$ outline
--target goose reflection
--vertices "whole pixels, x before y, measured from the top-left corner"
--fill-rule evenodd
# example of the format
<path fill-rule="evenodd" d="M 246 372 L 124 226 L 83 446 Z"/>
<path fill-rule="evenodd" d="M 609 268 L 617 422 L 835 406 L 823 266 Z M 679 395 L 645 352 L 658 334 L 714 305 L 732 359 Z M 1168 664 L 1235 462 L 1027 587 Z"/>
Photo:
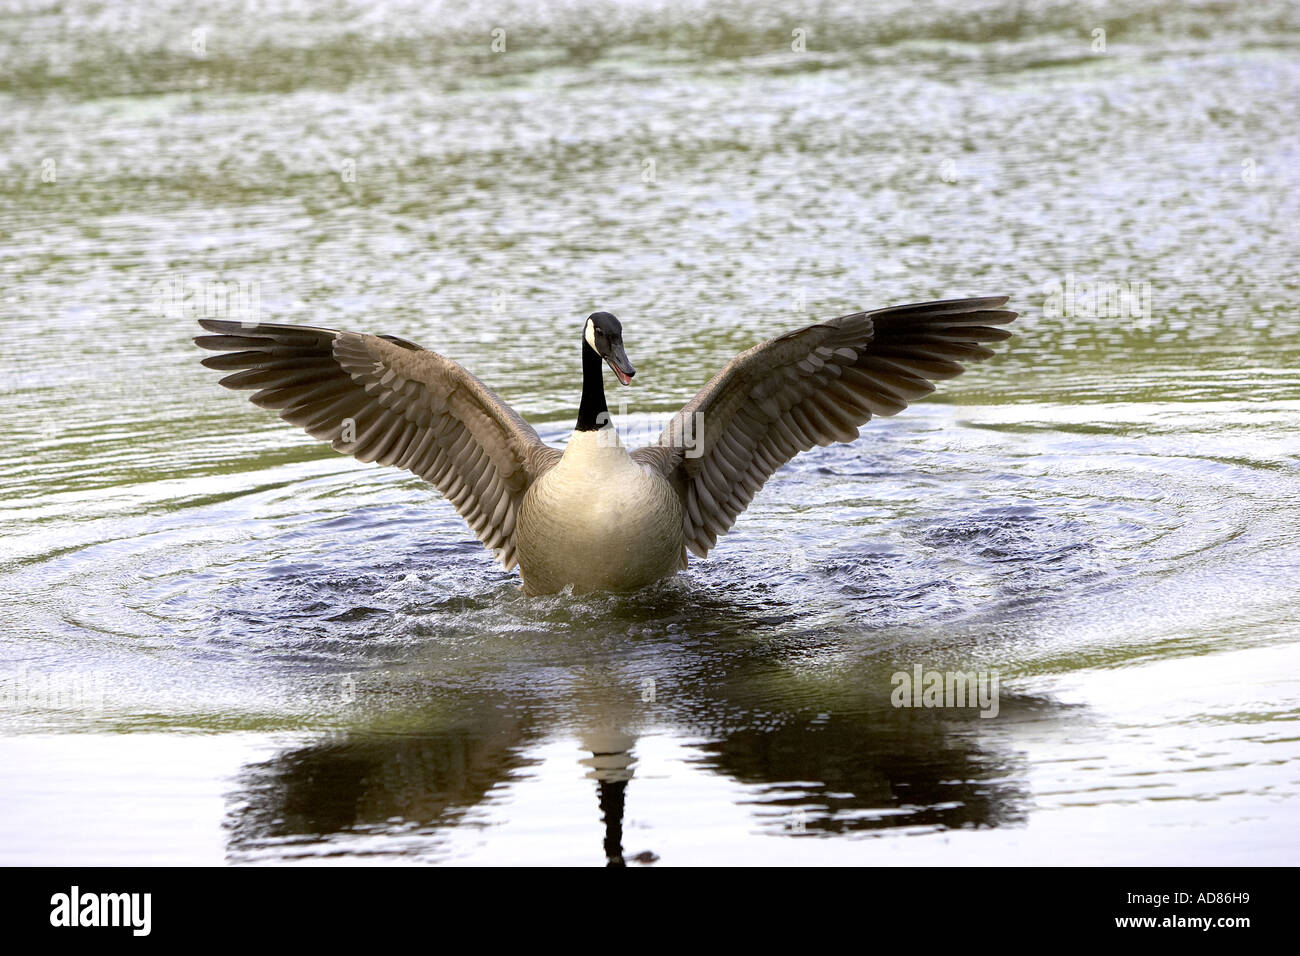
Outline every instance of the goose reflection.
<path fill-rule="evenodd" d="M 614 731 L 585 734 L 581 746 L 592 754 L 579 762 L 589 768 L 587 778 L 596 782 L 599 808 L 604 829 L 603 847 L 607 866 L 616 867 L 627 865 L 623 853 L 623 821 L 627 788 L 633 774 L 634 757 L 632 753 L 636 738 Z"/>
<path fill-rule="evenodd" d="M 803 694 L 778 675 L 793 662 L 789 654 L 769 649 L 744 657 L 703 653 L 648 701 L 634 663 L 582 669 L 534 688 L 523 682 L 491 694 L 481 690 L 446 690 L 435 704 L 414 707 L 375 723 L 297 744 L 243 770 L 228 808 L 228 854 L 233 861 L 362 854 L 431 861 L 446 858 L 448 837 L 455 828 L 484 827 L 485 804 L 529 786 L 540 747 L 570 741 L 575 781 L 584 776 L 596 786 L 591 806 L 591 862 L 625 866 L 624 815 L 636 798 L 637 741 L 649 735 L 668 736 L 689 749 L 688 767 L 730 780 L 760 834 L 801 838 L 1020 825 L 1025 821 L 1029 801 L 1024 764 L 1004 728 L 1061 705 L 1003 692 L 1000 718 L 984 722 L 973 712 L 900 710 L 889 705 L 887 668 L 874 664 L 815 681 Z M 636 863 L 657 860 L 655 847 L 637 848 Z M 870 845 L 863 844 L 863 862 L 871 861 Z M 364 845 L 341 838 L 367 836 Z M 689 654 L 669 667 L 682 668 Z"/>

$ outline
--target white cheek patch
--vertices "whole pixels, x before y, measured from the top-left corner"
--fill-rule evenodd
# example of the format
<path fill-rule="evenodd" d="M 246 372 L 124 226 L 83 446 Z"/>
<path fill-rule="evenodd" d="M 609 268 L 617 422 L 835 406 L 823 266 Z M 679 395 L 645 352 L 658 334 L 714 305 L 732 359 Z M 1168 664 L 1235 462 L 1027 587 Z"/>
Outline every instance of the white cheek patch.
<path fill-rule="evenodd" d="M 584 335 L 585 340 L 592 350 L 598 352 L 595 341 L 595 332 L 594 323 L 589 319 L 586 324 Z"/>

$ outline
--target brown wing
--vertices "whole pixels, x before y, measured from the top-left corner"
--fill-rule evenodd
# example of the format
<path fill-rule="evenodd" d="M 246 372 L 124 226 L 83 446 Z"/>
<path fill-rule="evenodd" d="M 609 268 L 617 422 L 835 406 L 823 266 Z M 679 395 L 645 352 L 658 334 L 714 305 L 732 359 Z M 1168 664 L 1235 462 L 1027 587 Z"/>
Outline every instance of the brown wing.
<path fill-rule="evenodd" d="M 675 482 L 683 499 L 685 541 L 692 552 L 703 558 L 729 528 L 772 474 L 798 453 L 819 445 L 856 440 L 859 428 L 874 415 L 891 416 L 934 389 L 933 381 L 954 377 L 964 371 L 963 362 L 986 359 L 995 353 L 985 344 L 1006 339 L 1012 334 L 999 326 L 1010 323 L 1017 314 L 1002 309 L 1006 296 L 914 304 L 849 315 L 782 335 L 740 354 L 709 382 L 667 425 L 656 444 L 632 453 L 640 463 L 657 469 Z"/>
<path fill-rule="evenodd" d="M 199 346 L 223 353 L 202 360 L 208 368 L 237 371 L 219 381 L 226 388 L 255 390 L 250 399 L 254 404 L 279 411 L 280 417 L 360 460 L 404 468 L 430 481 L 449 499 L 483 544 L 496 551 L 505 568 L 515 566 L 514 534 L 517 509 L 528 486 L 559 459 L 561 452 L 542 443 L 535 430 L 483 383 L 456 362 L 399 338 L 308 327 L 201 320 L 200 325 L 213 334 L 194 338 Z"/>

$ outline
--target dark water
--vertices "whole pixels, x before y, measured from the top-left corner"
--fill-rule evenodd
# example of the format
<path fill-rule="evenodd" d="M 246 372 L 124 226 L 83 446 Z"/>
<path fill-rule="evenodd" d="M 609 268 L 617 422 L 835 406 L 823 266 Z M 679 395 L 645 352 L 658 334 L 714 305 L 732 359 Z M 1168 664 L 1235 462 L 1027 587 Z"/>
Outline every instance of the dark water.
<path fill-rule="evenodd" d="M 8 614 L 0 631 L 0 858 L 5 862 L 357 861 L 763 863 L 1296 862 L 1300 815 L 1300 311 L 1300 8 L 1293 4 L 826 4 L 797 17 L 776 3 L 564 5 L 270 4 L 7 4 L 0 22 L 0 578 Z M 409 476 L 352 463 L 218 387 L 189 340 L 199 315 L 239 315 L 399 334 L 462 361 L 560 444 L 576 415 L 579 324 L 597 307 L 620 315 L 639 374 L 619 417 L 630 443 L 645 439 L 736 351 L 794 326 L 863 308 L 950 296 L 1004 293 L 1023 314 L 1007 351 L 896 418 L 870 423 L 859 442 L 803 455 L 771 482 L 707 562 L 635 596 L 525 598 L 433 491 Z M 896 673 L 998 672 L 996 717 L 974 708 L 894 707 Z"/>

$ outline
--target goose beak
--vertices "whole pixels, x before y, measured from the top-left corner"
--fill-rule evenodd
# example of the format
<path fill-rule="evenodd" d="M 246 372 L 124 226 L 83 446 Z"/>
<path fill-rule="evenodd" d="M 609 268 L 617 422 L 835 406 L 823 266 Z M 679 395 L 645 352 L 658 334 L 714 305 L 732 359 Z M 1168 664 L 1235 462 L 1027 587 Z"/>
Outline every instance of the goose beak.
<path fill-rule="evenodd" d="M 630 384 L 632 379 L 635 374 L 635 370 L 627 356 L 620 338 L 611 343 L 609 353 L 606 357 L 607 363 L 614 372 L 622 385 L 626 386 Z"/>

